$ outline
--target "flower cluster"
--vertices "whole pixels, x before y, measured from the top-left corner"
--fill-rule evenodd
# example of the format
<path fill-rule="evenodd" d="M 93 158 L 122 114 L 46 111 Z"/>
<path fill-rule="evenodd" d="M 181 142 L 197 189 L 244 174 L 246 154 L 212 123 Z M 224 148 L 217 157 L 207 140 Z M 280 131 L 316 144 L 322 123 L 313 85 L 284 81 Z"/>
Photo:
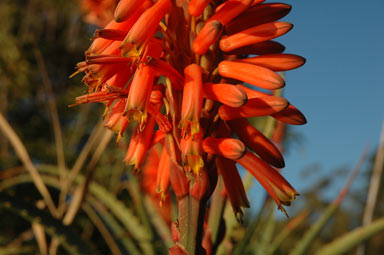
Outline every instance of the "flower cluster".
<path fill-rule="evenodd" d="M 261 0 L 156 0 L 120 0 L 115 10 L 114 17 L 103 29 L 96 30 L 94 41 L 85 54 L 86 60 L 77 64 L 77 72 L 84 72 L 83 82 L 90 88 L 88 94 L 76 98 L 76 104 L 99 102 L 106 104 L 105 125 L 118 134 L 118 140 L 124 135 L 130 122 L 136 126 L 131 138 L 125 162 L 139 171 L 143 168 L 149 168 L 156 177 L 154 185 L 160 194 L 160 199 L 164 200 L 171 187 L 179 200 L 187 195 L 199 200 L 208 199 L 215 188 L 218 176 L 222 176 L 226 192 L 236 214 L 241 216 L 241 208 L 249 205 L 237 167 L 237 162 L 253 175 L 275 201 L 280 209 L 284 211 L 282 205 L 289 205 L 298 193 L 275 169 L 284 167 L 284 160 L 278 148 L 249 122 L 248 117 L 271 116 L 279 122 L 296 125 L 306 124 L 306 120 L 303 114 L 285 99 L 268 92 L 280 89 L 285 85 L 284 79 L 278 73 L 296 68 L 304 64 L 305 59 L 297 55 L 282 53 L 286 47 L 273 40 L 291 30 L 292 23 L 277 21 L 290 12 L 290 5 L 279 3 L 265 3 Z M 151 163 L 146 164 L 146 158 L 150 159 Z"/>

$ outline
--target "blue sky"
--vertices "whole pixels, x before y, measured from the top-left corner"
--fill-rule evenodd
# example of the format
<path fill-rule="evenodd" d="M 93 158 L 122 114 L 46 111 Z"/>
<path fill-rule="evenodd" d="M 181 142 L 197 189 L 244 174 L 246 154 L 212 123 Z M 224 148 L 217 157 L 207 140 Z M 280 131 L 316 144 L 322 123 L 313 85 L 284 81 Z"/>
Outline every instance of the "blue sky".
<path fill-rule="evenodd" d="M 346 166 L 353 168 L 368 142 L 371 146 L 371 154 L 377 146 L 381 128 L 384 118 L 384 88 L 383 84 L 384 72 L 384 0 L 361 1 L 353 0 L 321 1 L 294 0 L 289 2 L 293 7 L 291 13 L 281 20 L 292 22 L 296 26 L 286 35 L 279 39 L 286 47 L 286 52 L 304 56 L 307 60 L 307 64 L 296 70 L 286 72 L 287 85 L 285 91 L 285 97 L 305 114 L 308 120 L 308 125 L 294 127 L 295 131 L 301 133 L 304 137 L 303 143 L 300 149 L 293 149 L 286 157 L 286 167 L 283 175 L 300 191 L 304 191 L 313 184 L 317 177 L 310 178 L 306 180 L 300 179 L 299 175 L 302 170 L 313 164 L 320 164 L 322 171 L 322 176 L 340 166 Z M 343 183 L 335 183 L 340 187 Z M 362 183 L 356 182 L 357 186 Z"/>

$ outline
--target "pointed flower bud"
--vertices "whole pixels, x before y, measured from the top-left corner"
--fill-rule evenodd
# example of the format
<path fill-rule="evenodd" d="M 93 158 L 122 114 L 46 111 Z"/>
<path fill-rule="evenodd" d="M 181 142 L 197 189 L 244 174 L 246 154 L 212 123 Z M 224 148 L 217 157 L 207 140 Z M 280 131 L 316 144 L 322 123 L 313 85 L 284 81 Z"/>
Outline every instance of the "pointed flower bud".
<path fill-rule="evenodd" d="M 285 123 L 293 125 L 303 125 L 307 123 L 307 121 L 303 113 L 294 106 L 293 105 L 289 105 L 287 108 L 282 111 L 271 115 L 274 118 Z"/>
<path fill-rule="evenodd" d="M 299 194 L 279 173 L 279 172 L 271 167 L 266 163 L 251 152 L 247 151 L 244 156 L 236 161 L 240 164 L 252 174 L 264 188 L 275 201 L 281 211 L 282 210 L 286 215 L 286 213 L 282 205 L 289 205 L 295 198 Z"/>
<path fill-rule="evenodd" d="M 244 144 L 240 140 L 231 138 L 220 138 L 208 137 L 204 139 L 203 144 L 203 149 L 206 153 L 219 155 L 229 159 L 236 160 L 240 158 L 244 155 L 246 149 Z"/>
<path fill-rule="evenodd" d="M 287 4 L 279 3 L 265 3 L 267 4 L 256 5 L 248 9 L 243 13 L 234 19 L 226 25 L 225 29 L 228 34 L 233 34 L 239 32 L 248 28 L 275 21 L 287 15 L 291 11 L 291 6 Z"/>
<path fill-rule="evenodd" d="M 269 96 L 264 96 L 266 97 L 255 98 L 248 100 L 247 104 L 241 107 L 236 108 L 225 105 L 220 106 L 219 111 L 220 118 L 224 120 L 230 120 L 234 119 L 254 117 L 261 116 L 267 116 L 281 111 L 288 107 L 289 103 L 287 100 L 281 97 Z"/>
<path fill-rule="evenodd" d="M 212 0 L 191 0 L 188 6 L 188 10 L 190 15 L 193 16 L 199 16 L 204 13 L 203 12 L 205 8 Z"/>
<path fill-rule="evenodd" d="M 219 72 L 221 76 L 234 79 L 240 80 L 258 87 L 272 90 L 282 88 L 285 84 L 284 80 L 277 74 L 269 69 L 259 66 L 251 64 L 229 61 L 224 60 L 220 63 L 218 67 Z"/>
<path fill-rule="evenodd" d="M 218 101 L 226 105 L 233 107 L 240 107 L 244 105 L 245 105 L 248 100 L 247 94 L 245 92 L 240 86 L 238 86 L 230 84 L 220 84 L 206 83 L 203 87 L 203 95 L 208 99 Z"/>
<path fill-rule="evenodd" d="M 265 55 L 248 58 L 242 59 L 237 61 L 244 63 L 247 63 L 260 66 L 275 71 L 285 71 L 294 69 L 299 67 L 305 64 L 305 60 L 304 58 L 297 55 L 291 54 L 272 54 L 268 55 Z"/>
<path fill-rule="evenodd" d="M 259 42 L 267 41 L 280 36 L 286 33 L 293 28 L 293 24 L 286 22 L 271 22 L 247 29 L 240 32 L 221 39 L 220 43 L 220 47 L 224 52 L 228 52 L 238 48 L 256 43 L 261 43 Z"/>
<path fill-rule="evenodd" d="M 265 41 L 263 42 L 257 43 L 249 45 L 234 49 L 230 51 L 226 52 L 226 54 L 233 55 L 255 55 L 274 54 L 281 53 L 285 51 L 285 47 L 281 44 L 275 41 Z"/>
<path fill-rule="evenodd" d="M 142 0 L 120 0 L 115 10 L 114 17 L 115 21 L 118 22 L 122 22 L 128 19 L 140 6 L 144 1 Z"/>
<path fill-rule="evenodd" d="M 223 27 L 220 21 L 214 20 L 207 22 L 195 39 L 193 43 L 193 48 L 194 52 L 198 54 L 203 55 L 208 51 L 209 47 L 217 41 L 220 37 L 222 33 L 223 29 Z"/>
<path fill-rule="evenodd" d="M 241 178 L 236 167 L 235 162 L 229 159 L 222 157 L 216 157 L 216 165 L 223 178 L 223 180 L 227 195 L 238 220 L 240 220 L 242 216 L 242 212 L 241 207 L 249 208 L 250 206 Z"/>
<path fill-rule="evenodd" d="M 283 157 L 281 153 L 277 147 L 266 137 L 259 131 L 254 127 L 245 119 L 238 119 L 227 122 L 231 128 L 243 142 L 263 159 L 263 160 L 272 165 L 279 168 L 283 168 L 285 164 Z"/>

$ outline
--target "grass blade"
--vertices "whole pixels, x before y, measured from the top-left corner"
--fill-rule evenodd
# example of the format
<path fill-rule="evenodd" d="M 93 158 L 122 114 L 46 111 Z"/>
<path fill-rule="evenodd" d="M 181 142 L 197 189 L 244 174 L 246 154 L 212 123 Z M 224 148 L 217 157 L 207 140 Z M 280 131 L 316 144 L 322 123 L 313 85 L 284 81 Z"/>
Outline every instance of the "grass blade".
<path fill-rule="evenodd" d="M 64 226 L 60 221 L 54 218 L 50 215 L 44 211 L 42 211 L 30 205 L 20 203 L 18 200 L 13 197 L 7 195 L 1 192 L 0 197 L 0 207 L 4 208 L 18 215 L 32 223 L 36 222 L 42 225 L 45 229 L 47 234 L 51 236 L 56 236 L 60 240 L 61 244 L 66 251 L 70 254 L 95 254 L 91 249 L 81 238 L 77 233 L 72 231 L 69 227 Z"/>
<path fill-rule="evenodd" d="M 341 203 L 345 197 L 353 181 L 360 169 L 362 164 L 366 157 L 368 151 L 368 147 L 367 145 L 362 155 L 356 165 L 338 196 L 327 208 L 323 214 L 311 228 L 305 233 L 303 238 L 298 242 L 290 253 L 290 255 L 302 255 L 306 254 L 309 247 L 315 238 L 320 232 L 323 228 L 327 222 L 336 211 Z"/>
<path fill-rule="evenodd" d="M 380 232 L 384 231 L 384 218 L 379 219 L 373 222 L 369 225 L 360 227 L 346 234 L 320 249 L 314 254 L 319 255 L 329 254 L 336 255 L 343 254 L 351 249 L 357 245 L 363 242 L 376 234 L 380 233 Z"/>

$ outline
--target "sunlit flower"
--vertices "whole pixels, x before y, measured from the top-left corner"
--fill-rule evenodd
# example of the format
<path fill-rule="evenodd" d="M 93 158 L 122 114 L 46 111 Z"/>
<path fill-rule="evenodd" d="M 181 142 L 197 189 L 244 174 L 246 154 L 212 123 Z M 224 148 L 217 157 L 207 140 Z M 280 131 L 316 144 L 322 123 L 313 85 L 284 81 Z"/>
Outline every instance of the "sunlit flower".
<path fill-rule="evenodd" d="M 178 1 L 164 0 L 151 1 L 121 0 L 114 11 L 114 16 L 104 28 L 96 31 L 94 41 L 86 52 L 86 60 L 77 64 L 78 72 L 84 72 L 83 82 L 90 88 L 88 94 L 78 97 L 75 104 L 98 102 L 106 104 L 105 125 L 116 132 L 119 138 L 123 136 L 129 123 L 136 126 L 131 136 L 125 161 L 139 171 L 144 167 L 147 174 L 153 171 L 155 178 L 150 183 L 159 194 L 159 200 L 164 201 L 171 186 L 179 202 L 187 195 L 198 201 L 207 201 L 216 185 L 217 176 L 221 175 L 224 181 L 225 193 L 232 205 L 237 217 L 241 219 L 241 207 L 250 207 L 237 169 L 238 163 L 251 173 L 275 201 L 279 208 L 285 212 L 283 207 L 295 199 L 297 192 L 274 167 L 281 168 L 285 165 L 281 152 L 269 139 L 254 127 L 248 119 L 263 116 L 284 123 L 298 125 L 307 123 L 304 115 L 284 98 L 268 92 L 285 87 L 285 80 L 278 72 L 297 68 L 305 63 L 305 59 L 297 55 L 284 53 L 285 47 L 272 39 L 282 36 L 292 29 L 293 25 L 287 22 L 278 20 L 290 12 L 290 5 L 279 3 L 265 3 L 261 0 L 231 0 L 227 1 L 205 0 Z M 149 160 L 152 153 L 156 159 Z"/>

